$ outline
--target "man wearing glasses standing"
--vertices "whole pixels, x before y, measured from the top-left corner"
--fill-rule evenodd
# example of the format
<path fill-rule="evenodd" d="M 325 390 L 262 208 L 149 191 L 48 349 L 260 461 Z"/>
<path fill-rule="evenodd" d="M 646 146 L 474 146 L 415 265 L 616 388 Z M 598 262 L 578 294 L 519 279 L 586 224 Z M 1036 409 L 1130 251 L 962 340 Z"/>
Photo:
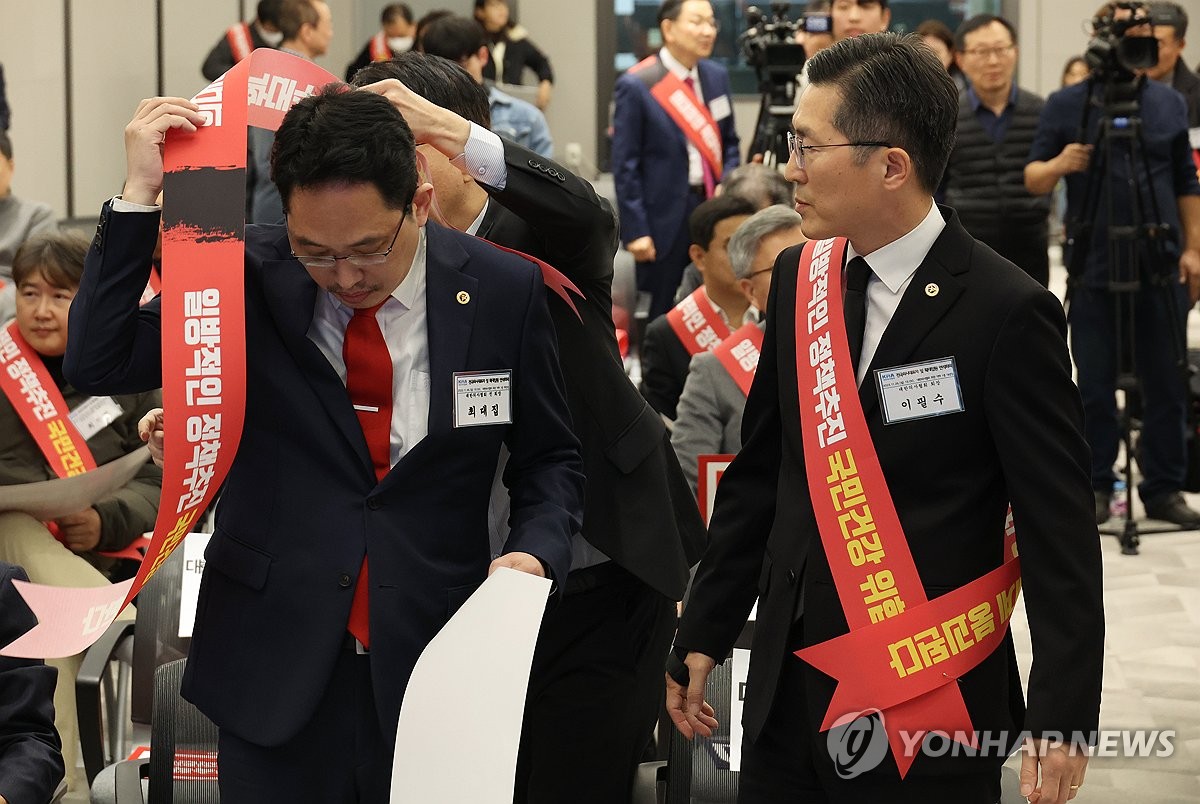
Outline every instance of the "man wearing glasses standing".
<path fill-rule="evenodd" d="M 1043 286 L 1048 286 L 1049 271 L 1047 218 L 1051 202 L 1050 195 L 1033 195 L 1025 188 L 1024 171 L 1044 101 L 1038 96 L 1015 85 L 1014 77 L 1018 58 L 1015 28 L 1005 19 L 992 15 L 977 15 L 963 22 L 955 36 L 955 59 L 971 84 L 959 97 L 957 135 L 943 182 L 944 202 L 956 210 L 966 231 L 1027 272 Z"/>
<path fill-rule="evenodd" d="M 292 107 L 277 132 L 271 170 L 287 215 L 286 225 L 248 226 L 245 237 L 246 402 L 243 434 L 226 481 L 207 561 L 183 694 L 219 726 L 221 800 L 228 802 L 386 802 L 401 699 L 414 664 L 426 644 L 492 571 L 502 566 L 555 580 L 557 597 L 569 570 L 571 537 L 581 526 L 583 486 L 577 439 L 572 433 L 542 275 L 532 262 L 428 221 L 433 187 L 418 180 L 413 136 L 400 114 L 385 97 L 332 86 Z M 190 130 L 204 122 L 195 104 L 176 97 L 144 100 L 126 131 L 128 169 L 123 195 L 105 204 L 78 294 L 65 370 L 75 387 L 93 394 L 161 384 L 161 297 L 138 309 L 161 215 L 154 203 L 164 179 L 160 146 L 170 128 Z M 510 451 L 504 477 L 511 499 L 511 531 L 495 559 L 489 546 L 488 503 L 502 445 Z"/>
<path fill-rule="evenodd" d="M 842 40 L 809 61 L 810 83 L 797 100 L 788 168 L 808 245 L 783 250 L 774 266 L 761 358 L 744 410 L 742 450 L 721 479 L 706 553 L 698 568 L 667 668 L 667 710 L 683 735 L 710 734 L 717 722 L 704 698 L 704 681 L 734 645 L 757 595 L 758 606 L 742 720 L 741 804 L 791 801 L 992 804 L 1000 799 L 1000 767 L 1026 731 L 1030 752 L 1022 758 L 1020 794 L 1048 804 L 1062 804 L 1083 786 L 1090 736 L 1098 724 L 1103 648 L 1101 557 L 1091 498 L 1079 396 L 1072 382 L 1063 311 L 1056 297 L 966 233 L 953 210 L 932 202 L 949 154 L 958 108 L 956 87 L 936 56 L 916 38 L 880 32 Z M 1025 706 L 1012 643 L 995 590 L 1006 599 L 1023 582 L 1034 657 Z M 931 647 L 966 602 L 988 626 Z M 972 749 L 921 737 L 934 729 L 978 738 Z M 1006 539 L 1006 511 L 1011 504 L 1019 566 Z"/>
<path fill-rule="evenodd" d="M 635 259 L 638 290 L 651 294 L 650 318 L 660 315 L 672 308 L 675 292 L 689 259 L 688 217 L 698 204 L 711 197 L 724 172 L 738 166 L 739 156 L 728 73 L 723 66 L 706 60 L 712 53 L 719 27 L 709 0 L 664 0 L 657 15 L 664 46 L 617 79 L 614 95 L 612 166 L 618 202 L 622 242 Z"/>

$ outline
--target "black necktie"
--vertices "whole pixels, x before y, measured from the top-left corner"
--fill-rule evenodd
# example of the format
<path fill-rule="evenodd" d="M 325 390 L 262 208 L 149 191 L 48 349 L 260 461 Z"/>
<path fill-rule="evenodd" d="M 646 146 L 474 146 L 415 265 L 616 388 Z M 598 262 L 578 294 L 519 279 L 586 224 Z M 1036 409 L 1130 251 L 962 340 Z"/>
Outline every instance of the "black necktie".
<path fill-rule="evenodd" d="M 844 315 L 848 340 L 852 360 L 856 373 L 862 350 L 866 317 L 866 289 L 872 269 L 862 257 L 853 257 L 847 266 L 844 299 Z"/>

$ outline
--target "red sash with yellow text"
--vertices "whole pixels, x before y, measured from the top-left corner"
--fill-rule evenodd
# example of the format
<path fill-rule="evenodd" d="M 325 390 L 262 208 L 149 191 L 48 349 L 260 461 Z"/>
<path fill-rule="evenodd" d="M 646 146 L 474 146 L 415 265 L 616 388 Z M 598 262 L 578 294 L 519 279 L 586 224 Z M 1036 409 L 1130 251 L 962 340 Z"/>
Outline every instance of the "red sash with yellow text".
<path fill-rule="evenodd" d="M 386 37 L 384 32 L 380 31 L 373 36 L 369 43 L 369 53 L 371 61 L 385 61 L 392 58 L 393 54 L 388 46 Z"/>
<path fill-rule="evenodd" d="M 764 335 L 762 328 L 756 323 L 747 323 L 724 339 L 714 351 L 714 355 L 739 387 L 743 395 L 748 395 L 759 361 Z"/>
<path fill-rule="evenodd" d="M 842 314 L 842 265 L 847 241 L 837 239 L 807 242 L 800 258 L 796 307 L 797 370 L 801 425 L 809 490 L 822 543 L 850 632 L 797 652 L 797 656 L 839 682 L 821 727 L 823 731 L 871 710 L 883 711 L 885 729 L 902 778 L 915 758 L 900 735 L 937 731 L 975 742 L 972 725 L 956 680 L 986 658 L 1003 640 L 1020 588 L 1020 571 L 1011 528 L 1007 528 L 1003 565 L 957 590 L 929 601 L 896 511 L 861 407 Z"/>
<path fill-rule="evenodd" d="M 657 56 L 650 56 L 631 68 L 629 72 L 643 79 L 650 88 L 650 94 L 680 129 L 709 165 L 716 180 L 720 180 L 723 170 L 723 152 L 720 134 L 717 125 L 708 108 L 684 82 L 662 64 Z"/>
<path fill-rule="evenodd" d="M 70 418 L 67 403 L 37 352 L 24 340 L 15 321 L 0 330 L 0 388 L 14 408 L 51 467 L 59 478 L 74 476 L 96 468 L 96 462 L 83 437 Z"/>
<path fill-rule="evenodd" d="M 714 350 L 730 333 L 729 327 L 714 309 L 702 285 L 667 313 L 667 321 L 691 357 L 701 352 Z"/>

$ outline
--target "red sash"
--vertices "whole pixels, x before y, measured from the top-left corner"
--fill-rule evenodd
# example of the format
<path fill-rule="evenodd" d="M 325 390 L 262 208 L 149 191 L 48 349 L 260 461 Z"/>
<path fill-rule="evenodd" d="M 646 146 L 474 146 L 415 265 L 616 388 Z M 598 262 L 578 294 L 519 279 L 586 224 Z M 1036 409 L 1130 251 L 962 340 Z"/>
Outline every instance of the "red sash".
<path fill-rule="evenodd" d="M 254 49 L 253 41 L 249 25 L 243 22 L 230 27 L 227 31 L 226 37 L 235 63 L 239 62 L 248 57 Z"/>
<path fill-rule="evenodd" d="M 701 352 L 714 350 L 730 333 L 729 328 L 713 308 L 703 286 L 701 286 L 667 313 L 667 321 L 691 357 Z"/>
<path fill-rule="evenodd" d="M 764 337 L 763 329 L 756 323 L 747 323 L 724 339 L 713 352 L 716 357 L 736 383 L 744 395 L 748 395 L 757 369 Z"/>
<path fill-rule="evenodd" d="M 801 425 L 809 490 L 822 542 L 850 631 L 846 634 L 797 652 L 799 657 L 839 682 L 821 727 L 823 731 L 874 709 L 884 712 L 884 725 L 902 778 L 915 757 L 901 736 L 936 730 L 975 743 L 972 726 L 956 680 L 988 656 L 1003 639 L 1020 587 L 1020 572 L 1010 531 L 1003 566 L 948 594 L 929 602 L 904 534 L 859 401 L 840 302 L 842 291 L 841 267 L 846 246 L 845 239 L 809 241 L 800 258 L 796 311 L 797 370 Z"/>
<path fill-rule="evenodd" d="M 82 435 L 70 419 L 68 406 L 37 352 L 24 340 L 15 321 L 0 331 L 0 387 L 59 478 L 74 476 L 96 468 L 96 462 Z"/>
<path fill-rule="evenodd" d="M 675 123 L 708 163 L 716 180 L 720 181 L 723 171 L 723 151 L 719 130 L 708 108 L 684 82 L 662 64 L 657 56 L 651 56 L 629 69 L 631 74 L 642 73 L 644 78 L 651 80 L 650 94 Z M 662 76 L 653 81 L 656 65 Z"/>
<path fill-rule="evenodd" d="M 371 61 L 385 61 L 392 58 L 393 54 L 388 46 L 386 37 L 384 32 L 380 31 L 373 36 L 369 43 L 369 53 Z"/>

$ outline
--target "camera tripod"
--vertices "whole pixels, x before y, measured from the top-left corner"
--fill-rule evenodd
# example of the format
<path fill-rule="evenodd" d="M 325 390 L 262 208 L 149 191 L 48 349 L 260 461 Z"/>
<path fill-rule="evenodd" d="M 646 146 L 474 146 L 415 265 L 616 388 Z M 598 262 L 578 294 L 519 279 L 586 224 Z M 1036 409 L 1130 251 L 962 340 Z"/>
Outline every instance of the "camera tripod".
<path fill-rule="evenodd" d="M 1104 101 L 1097 103 L 1093 95 L 1095 78 L 1089 78 L 1078 142 L 1086 142 L 1091 106 L 1102 109 L 1081 211 L 1070 223 L 1072 252 L 1070 261 L 1067 300 L 1084 273 L 1097 213 L 1104 209 L 1108 255 L 1108 273 L 1105 288 L 1112 300 L 1116 390 L 1122 391 L 1124 397 L 1117 420 L 1124 449 L 1123 474 L 1127 490 L 1133 490 L 1134 431 L 1142 428 L 1134 414 L 1143 399 L 1137 357 L 1138 294 L 1152 294 L 1159 302 L 1170 333 L 1168 347 L 1182 386 L 1187 380 L 1185 334 L 1172 275 L 1160 269 L 1169 263 L 1164 247 L 1171 228 L 1162 221 L 1158 200 L 1149 184 L 1151 172 L 1146 151 L 1138 99 L 1140 79 L 1126 81 L 1104 82 Z M 1132 506 L 1127 504 L 1119 530 L 1101 528 L 1101 532 L 1118 535 L 1123 555 L 1138 555 L 1141 534 L 1179 530 L 1178 526 L 1145 528 L 1134 520 Z M 1114 189 L 1118 181 L 1126 184 L 1129 196 L 1128 219 L 1120 222 Z"/>

